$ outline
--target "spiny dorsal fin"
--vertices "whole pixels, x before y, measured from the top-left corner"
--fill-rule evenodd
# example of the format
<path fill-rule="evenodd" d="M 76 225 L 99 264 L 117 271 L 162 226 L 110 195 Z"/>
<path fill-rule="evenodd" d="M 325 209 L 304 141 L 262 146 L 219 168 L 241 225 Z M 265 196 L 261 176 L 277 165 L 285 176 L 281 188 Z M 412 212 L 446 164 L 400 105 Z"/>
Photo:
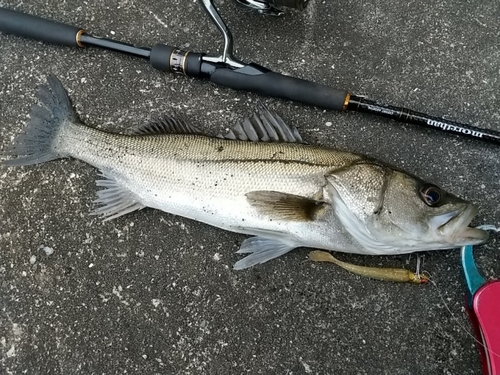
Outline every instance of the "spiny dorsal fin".
<path fill-rule="evenodd" d="M 272 191 L 253 191 L 246 194 L 247 201 L 262 214 L 271 218 L 279 220 L 311 221 L 317 218 L 318 214 L 324 209 L 325 203 L 320 201 L 300 196 Z"/>
<path fill-rule="evenodd" d="M 184 119 L 178 119 L 173 117 L 169 115 L 166 115 L 161 118 L 155 121 L 142 125 L 135 129 L 133 129 L 133 134 L 139 135 L 170 134 L 203 134 L 201 130 L 200 130 L 194 126 L 187 124 Z"/>
<path fill-rule="evenodd" d="M 290 128 L 275 111 L 270 111 L 262 102 L 259 102 L 257 109 L 251 117 L 245 117 L 242 121 L 238 123 L 225 135 L 218 134 L 218 137 L 233 140 L 272 142 L 288 142 L 303 143 L 302 138 L 295 127 Z"/>

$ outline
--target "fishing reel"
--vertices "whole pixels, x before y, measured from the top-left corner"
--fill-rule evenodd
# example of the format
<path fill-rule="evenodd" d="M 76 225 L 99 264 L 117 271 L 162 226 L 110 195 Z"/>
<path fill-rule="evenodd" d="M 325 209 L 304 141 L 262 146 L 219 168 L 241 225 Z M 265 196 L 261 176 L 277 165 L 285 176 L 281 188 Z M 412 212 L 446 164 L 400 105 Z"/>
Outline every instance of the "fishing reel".
<path fill-rule="evenodd" d="M 284 14 L 283 7 L 291 8 L 299 10 L 304 10 L 310 0 L 236 0 L 238 4 L 245 6 L 251 9 L 256 11 L 260 14 L 265 15 L 276 16 L 280 16 Z"/>
<path fill-rule="evenodd" d="M 224 45 L 222 55 L 218 56 L 204 56 L 204 60 L 213 63 L 221 63 L 231 68 L 235 69 L 247 67 L 248 74 L 253 74 L 250 65 L 242 63 L 233 56 L 233 38 L 230 30 L 224 22 L 215 5 L 213 0 L 198 0 L 212 21 L 222 34 L 224 41 Z M 284 14 L 280 7 L 293 8 L 299 10 L 303 10 L 310 0 L 235 0 L 240 4 L 248 7 L 256 11 L 261 14 L 275 16 L 280 16 Z"/>
<path fill-rule="evenodd" d="M 222 35 L 225 42 L 220 56 L 190 51 L 184 51 L 179 48 L 159 43 L 150 48 L 137 46 L 107 38 L 100 38 L 88 33 L 82 28 L 30 15 L 17 11 L 0 7 L 0 31 L 49 43 L 74 47 L 94 46 L 147 59 L 153 68 L 163 71 L 182 74 L 192 77 L 208 79 L 215 84 L 237 90 L 242 90 L 261 95 L 294 101 L 326 109 L 342 111 L 349 110 L 368 113 L 393 119 L 402 122 L 423 126 L 482 140 L 500 144 L 500 132 L 481 128 L 414 111 L 407 108 L 378 103 L 361 96 L 354 95 L 345 90 L 339 89 L 278 73 L 257 64 L 243 62 L 233 56 L 233 39 L 230 31 L 214 5 L 214 0 L 198 0 Z M 262 14 L 281 15 L 280 7 L 294 8 L 302 11 L 309 0 L 235 0 L 241 4 L 251 8 Z"/>

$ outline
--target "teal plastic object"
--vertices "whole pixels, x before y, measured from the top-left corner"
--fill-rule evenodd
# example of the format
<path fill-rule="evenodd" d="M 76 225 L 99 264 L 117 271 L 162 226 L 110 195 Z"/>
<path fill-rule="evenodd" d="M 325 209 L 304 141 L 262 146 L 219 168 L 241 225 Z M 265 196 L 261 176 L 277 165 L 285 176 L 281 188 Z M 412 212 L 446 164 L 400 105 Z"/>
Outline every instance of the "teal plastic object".
<path fill-rule="evenodd" d="M 468 314 L 475 331 L 479 345 L 483 370 L 484 375 L 500 375 L 500 280 L 492 280 L 488 281 L 480 274 L 474 261 L 473 250 L 472 246 L 464 246 L 461 250 L 462 265 L 468 288 L 468 292 L 466 298 L 466 306 Z"/>

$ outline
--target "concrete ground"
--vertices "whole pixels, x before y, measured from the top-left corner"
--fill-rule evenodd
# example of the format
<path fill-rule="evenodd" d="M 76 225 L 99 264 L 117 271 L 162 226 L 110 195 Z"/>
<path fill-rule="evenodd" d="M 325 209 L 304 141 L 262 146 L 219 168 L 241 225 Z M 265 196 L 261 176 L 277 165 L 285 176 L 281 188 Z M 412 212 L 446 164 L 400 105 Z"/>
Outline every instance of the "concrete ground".
<path fill-rule="evenodd" d="M 307 260 L 308 249 L 298 249 L 285 256 L 249 270 L 235 272 L 231 266 L 241 257 L 234 253 L 245 237 L 147 208 L 104 224 L 90 213 L 96 192 L 96 169 L 76 160 L 62 160 L 36 166 L 0 169 L 0 374 L 481 374 L 479 356 L 463 306 L 465 286 L 457 250 L 425 253 L 424 269 L 432 275 L 437 286 L 399 285 L 360 278 L 329 264 L 314 264 Z M 274 70 L 352 91 L 378 100 L 500 131 L 500 25 L 500 4 L 497 0 L 331 1 L 312 0 L 305 12 L 289 12 L 283 19 L 266 18 L 237 7 L 234 1 L 217 2 L 235 37 L 236 55 L 246 61 L 254 61 Z M 23 128 L 34 100 L 35 87 L 53 72 L 66 86 L 81 118 L 90 126 L 119 132 L 174 110 L 183 114 L 193 123 L 214 135 L 253 110 L 258 96 L 226 89 L 204 81 L 155 71 L 143 60 L 96 49 L 61 48 L 0 33 L 0 141 L 3 150 Z M 473 224 L 500 224 L 499 147 L 358 113 L 337 113 L 264 97 L 264 102 L 280 113 L 287 122 L 298 127 L 306 141 L 370 155 L 425 178 L 479 205 L 479 213 Z M 84 27 L 93 34 L 149 46 L 159 42 L 212 53 L 219 51 L 222 40 L 197 1 L 44 1 L 20 2 L 0 0 L 0 5 Z M 499 243 L 496 234 L 489 243 L 476 249 L 478 263 L 487 277 L 500 276 Z M 362 264 L 415 268 L 415 256 L 369 257 L 342 255 L 341 259 Z"/>

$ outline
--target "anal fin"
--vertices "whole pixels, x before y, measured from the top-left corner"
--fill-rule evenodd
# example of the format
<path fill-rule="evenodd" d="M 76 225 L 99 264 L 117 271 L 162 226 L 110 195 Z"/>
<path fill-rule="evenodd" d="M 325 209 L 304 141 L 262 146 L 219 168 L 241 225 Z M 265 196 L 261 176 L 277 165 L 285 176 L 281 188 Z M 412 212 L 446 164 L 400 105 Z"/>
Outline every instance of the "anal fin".
<path fill-rule="evenodd" d="M 104 170 L 101 175 L 106 178 L 103 180 L 97 180 L 95 185 L 106 188 L 99 191 L 97 193 L 98 198 L 93 202 L 99 205 L 92 213 L 94 215 L 99 215 L 106 221 L 113 219 L 131 212 L 146 207 L 140 203 L 135 195 L 117 182 L 115 178 L 108 173 L 107 174 Z"/>
<path fill-rule="evenodd" d="M 237 252 L 239 254 L 251 254 L 235 263 L 233 269 L 238 270 L 244 269 L 259 264 L 261 264 L 285 254 L 297 247 L 296 245 L 288 244 L 278 240 L 260 237 L 252 237 L 243 241 L 243 242 L 240 248 Z"/>

